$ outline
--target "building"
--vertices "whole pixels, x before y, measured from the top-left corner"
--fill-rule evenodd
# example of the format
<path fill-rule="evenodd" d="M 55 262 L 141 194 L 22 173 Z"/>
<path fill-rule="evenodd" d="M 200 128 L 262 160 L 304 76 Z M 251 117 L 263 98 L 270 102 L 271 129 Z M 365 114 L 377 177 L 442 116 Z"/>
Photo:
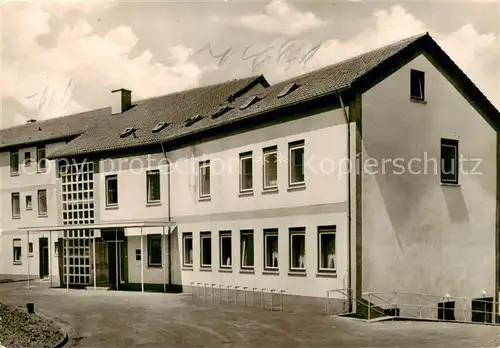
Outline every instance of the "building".
<path fill-rule="evenodd" d="M 51 281 L 62 286 L 102 286 L 123 289 L 184 289 L 198 283 L 247 288 L 283 290 L 293 296 L 324 298 L 329 289 L 350 289 L 359 299 L 367 292 L 391 292 L 457 296 L 472 299 L 484 296 L 498 299 L 499 239 L 498 131 L 500 124 L 499 112 L 428 34 L 415 36 L 272 86 L 261 75 L 134 102 L 130 90 L 114 90 L 110 107 L 0 131 L 0 164 L 2 179 L 2 274 L 25 274 L 29 265 L 40 277 L 51 275 Z M 46 168 L 27 174 L 31 159 L 45 159 Z M 346 171 L 348 162 L 355 166 Z"/>

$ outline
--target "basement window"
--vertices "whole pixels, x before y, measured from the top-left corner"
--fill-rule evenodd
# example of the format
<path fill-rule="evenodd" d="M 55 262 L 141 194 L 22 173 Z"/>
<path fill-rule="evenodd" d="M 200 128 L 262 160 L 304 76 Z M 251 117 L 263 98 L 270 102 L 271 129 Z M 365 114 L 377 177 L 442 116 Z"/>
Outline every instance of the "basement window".
<path fill-rule="evenodd" d="M 232 109 L 232 107 L 230 107 L 227 105 L 223 106 L 221 106 L 212 116 L 213 119 L 215 119 L 221 116 Z"/>
<path fill-rule="evenodd" d="M 186 120 L 185 122 L 186 122 L 185 126 L 188 127 L 201 120 L 202 118 L 203 120 L 203 116 L 202 116 L 198 114 L 198 115 L 195 116 Z"/>
<path fill-rule="evenodd" d="M 249 98 L 245 101 L 245 103 L 240 106 L 240 110 L 243 110 L 247 108 L 256 102 L 260 100 L 260 98 L 256 96 L 253 96 Z"/>
<path fill-rule="evenodd" d="M 152 132 L 155 133 L 159 132 L 168 126 L 168 123 L 166 122 L 160 122 L 153 128 Z"/>
<path fill-rule="evenodd" d="M 287 95 L 297 88 L 298 87 L 299 87 L 296 83 L 292 83 L 287 85 L 282 89 L 282 91 L 276 96 L 279 98 L 281 98 Z"/>
<path fill-rule="evenodd" d="M 136 131 L 136 129 L 132 127 L 129 127 L 127 128 L 122 132 L 120 136 L 121 138 L 125 138 L 127 137 Z"/>

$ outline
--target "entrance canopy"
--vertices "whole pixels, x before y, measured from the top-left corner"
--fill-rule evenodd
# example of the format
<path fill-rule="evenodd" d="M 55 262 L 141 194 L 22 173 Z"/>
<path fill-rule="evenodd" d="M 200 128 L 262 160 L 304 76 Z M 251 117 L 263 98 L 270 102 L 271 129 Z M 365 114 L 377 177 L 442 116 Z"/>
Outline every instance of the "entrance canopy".
<path fill-rule="evenodd" d="M 60 231 L 71 230 L 98 229 L 121 228 L 129 230 L 132 233 L 126 233 L 126 235 L 136 235 L 138 230 L 140 235 L 140 230 L 146 228 L 143 234 L 156 234 L 161 233 L 161 227 L 175 226 L 175 223 L 166 220 L 160 221 L 146 221 L 124 222 L 119 222 L 96 224 L 65 225 L 49 226 L 33 226 L 19 227 L 17 231 L 41 232 Z M 14 230 L 13 233 L 17 233 Z"/>

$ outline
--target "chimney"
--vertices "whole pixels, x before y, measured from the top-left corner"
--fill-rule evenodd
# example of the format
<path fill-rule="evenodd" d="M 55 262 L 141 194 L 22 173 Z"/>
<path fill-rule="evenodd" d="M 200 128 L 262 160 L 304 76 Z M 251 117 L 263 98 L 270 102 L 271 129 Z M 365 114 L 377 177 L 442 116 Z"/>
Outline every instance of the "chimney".
<path fill-rule="evenodd" d="M 131 91 L 126 89 L 121 88 L 121 89 L 114 90 L 112 91 L 112 95 L 111 110 L 112 114 L 119 114 L 125 112 L 130 109 L 132 105 L 131 98 Z"/>
<path fill-rule="evenodd" d="M 25 122 L 29 124 L 34 123 L 38 121 L 35 119 L 30 119 Z"/>

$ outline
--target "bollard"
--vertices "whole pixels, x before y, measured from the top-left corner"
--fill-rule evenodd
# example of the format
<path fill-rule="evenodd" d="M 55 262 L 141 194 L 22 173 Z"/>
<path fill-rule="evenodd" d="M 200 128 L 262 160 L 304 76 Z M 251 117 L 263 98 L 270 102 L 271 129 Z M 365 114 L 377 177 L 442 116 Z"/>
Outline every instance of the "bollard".
<path fill-rule="evenodd" d="M 223 290 L 224 285 L 219 285 L 219 303 L 222 303 L 223 299 L 223 294 L 224 290 L 223 292 L 224 288 Z"/>
<path fill-rule="evenodd" d="M 27 303 L 26 305 L 28 313 L 31 314 L 35 313 L 34 312 L 34 303 Z"/>
<path fill-rule="evenodd" d="M 195 297 L 195 288 L 194 284 L 195 284 L 194 282 L 190 282 L 192 293 L 192 301 L 194 301 Z"/>
<path fill-rule="evenodd" d="M 226 304 L 229 304 L 230 299 L 230 295 L 231 291 L 230 291 L 232 286 L 230 285 L 228 285 L 227 288 L 227 293 Z"/>
<path fill-rule="evenodd" d="M 284 310 L 284 304 L 283 295 L 285 292 L 285 290 L 280 290 L 280 311 L 283 312 Z"/>
<path fill-rule="evenodd" d="M 248 287 L 243 287 L 244 295 L 244 307 L 247 307 L 247 298 L 246 294 Z"/>
<path fill-rule="evenodd" d="M 198 282 L 197 285 L 197 294 L 196 299 L 199 300 L 200 292 L 200 285 L 203 284 Z"/>
<path fill-rule="evenodd" d="M 209 284 L 205 283 L 204 286 L 204 306 L 206 306 L 207 298 L 207 285 Z"/>
<path fill-rule="evenodd" d="M 252 288 L 252 307 L 256 308 L 255 307 L 255 290 L 258 290 L 258 288 Z"/>
<path fill-rule="evenodd" d="M 211 284 L 212 290 L 212 304 L 215 305 L 215 288 L 216 284 Z"/>
<path fill-rule="evenodd" d="M 331 292 L 327 291 L 326 302 L 326 312 L 328 317 L 330 315 L 329 308 L 329 297 L 330 293 Z"/>
<path fill-rule="evenodd" d="M 261 291 L 261 309 L 264 309 L 264 292 L 266 289 L 267 288 L 262 288 Z"/>

